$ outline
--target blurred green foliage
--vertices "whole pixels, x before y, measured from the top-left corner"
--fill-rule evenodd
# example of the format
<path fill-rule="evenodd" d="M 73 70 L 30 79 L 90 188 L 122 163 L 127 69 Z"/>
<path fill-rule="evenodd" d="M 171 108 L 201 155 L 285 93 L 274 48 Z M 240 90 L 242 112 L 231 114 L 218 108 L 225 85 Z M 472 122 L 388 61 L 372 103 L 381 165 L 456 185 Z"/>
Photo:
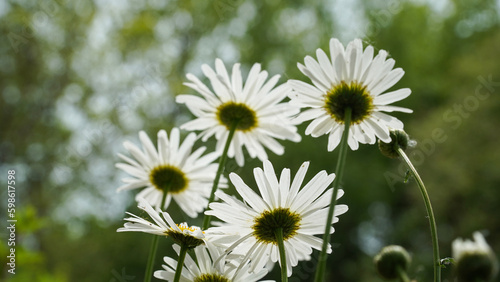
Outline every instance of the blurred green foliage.
<path fill-rule="evenodd" d="M 500 250 L 500 224 L 498 202 L 500 198 L 499 141 L 500 38 L 498 1 L 340 1 L 334 4 L 327 1 L 249 1 L 227 0 L 205 1 L 108 1 L 26 0 L 1 2 L 0 8 L 0 173 L 5 176 L 8 169 L 17 169 L 17 275 L 9 275 L 3 262 L 1 279 L 9 281 L 123 281 L 138 281 L 142 278 L 151 237 L 146 234 L 116 233 L 126 210 L 137 213 L 132 193 L 114 193 L 123 174 L 114 167 L 117 152 L 124 152 L 121 143 L 127 139 L 138 143 L 137 132 L 144 129 L 151 137 L 161 128 L 169 130 L 192 118 L 188 110 L 174 103 L 174 95 L 193 92 L 183 85 L 186 73 L 201 74 L 202 63 L 212 65 L 216 57 L 222 58 L 228 66 L 239 61 L 246 72 L 257 61 L 272 74 L 282 74 L 281 83 L 290 78 L 306 80 L 295 65 L 318 48 L 327 49 L 329 37 L 340 37 L 344 44 L 357 36 L 379 49 L 386 49 L 406 73 L 396 88 L 410 87 L 414 94 L 397 105 L 413 108 L 414 114 L 396 114 L 405 124 L 405 129 L 419 144 L 409 153 L 427 186 L 436 214 L 442 258 L 449 257 L 451 241 L 457 237 L 470 237 L 473 231 L 482 230 L 494 250 Z M 386 244 L 399 244 L 408 249 L 414 257 L 409 276 L 420 281 L 430 281 L 432 274 L 432 248 L 424 206 L 414 181 L 403 183 L 404 171 L 398 161 L 384 158 L 375 146 L 364 145 L 357 151 L 349 152 L 343 186 L 347 194 L 340 200 L 351 208 L 334 227 L 333 254 L 328 258 L 329 281 L 380 281 L 372 264 L 372 257 Z M 333 171 L 337 153 L 326 153 L 327 138 L 304 137 L 300 145 L 285 141 L 286 153 L 282 156 L 270 155 L 277 171 L 288 166 L 295 172 L 303 161 L 311 160 L 309 178 L 320 170 Z M 313 278 L 314 259 L 310 262 L 301 262 L 290 281 L 307 281 Z M 243 170 L 230 161 L 226 170 L 239 172 L 247 183 L 252 183 L 251 169 L 262 164 L 249 158 Z M 160 243 L 161 255 L 172 255 L 171 242 L 167 238 Z M 173 205 L 169 210 L 177 221 L 189 220 Z M 443 271 L 443 281 L 453 281 L 453 272 L 448 268 Z M 0 262 L 4 261 L 8 250 L 3 242 Z M 269 277 L 276 279 L 279 275 L 275 268 Z M 6 242 L 7 234 L 3 228 L 1 241 Z M 2 200 L 0 208 L 6 211 L 6 201 Z M 1 189 L 2 199 L 6 199 L 6 189 Z M 190 222 L 200 225 L 200 218 Z M 2 211 L 0 220 L 7 222 Z M 155 269 L 161 268 L 159 258 Z"/>

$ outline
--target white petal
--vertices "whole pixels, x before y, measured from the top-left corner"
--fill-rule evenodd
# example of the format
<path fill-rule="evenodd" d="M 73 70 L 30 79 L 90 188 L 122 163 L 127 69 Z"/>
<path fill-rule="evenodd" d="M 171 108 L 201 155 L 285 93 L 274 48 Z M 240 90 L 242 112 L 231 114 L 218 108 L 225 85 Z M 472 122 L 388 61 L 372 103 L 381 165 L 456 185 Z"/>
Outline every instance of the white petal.
<path fill-rule="evenodd" d="M 378 83 L 375 87 L 371 88 L 371 92 L 370 90 L 371 95 L 376 96 L 393 86 L 403 77 L 404 73 L 404 71 L 400 68 L 398 68 L 393 70 Z"/>
<path fill-rule="evenodd" d="M 270 207 L 266 205 L 266 203 L 249 187 L 248 187 L 238 175 L 234 173 L 230 173 L 229 177 L 235 188 L 245 201 L 249 203 L 257 212 L 261 212 L 267 209 L 270 209 Z"/>
<path fill-rule="evenodd" d="M 143 147 L 144 151 L 144 152 L 148 157 L 150 162 L 152 162 L 152 163 L 158 159 L 158 154 L 154 145 L 148 136 L 144 131 L 140 131 L 139 133 L 139 137 Z"/>
<path fill-rule="evenodd" d="M 182 168 L 184 165 L 187 159 L 191 153 L 193 145 L 197 138 L 195 133 L 190 133 L 184 140 L 178 150 L 176 160 L 174 160 L 174 164 L 175 164 Z"/>
<path fill-rule="evenodd" d="M 374 105 L 385 105 L 390 104 L 394 102 L 399 101 L 406 98 L 407 97 L 411 94 L 411 90 L 408 88 L 403 88 L 405 89 L 401 89 L 383 94 L 375 97 L 373 101 Z"/>
<path fill-rule="evenodd" d="M 177 150 L 178 151 L 180 140 L 180 133 L 179 129 L 174 127 L 171 131 L 170 136 L 170 142 L 169 146 L 170 154 L 168 163 L 173 163 L 175 157 L 177 157 L 176 154 Z"/>
<path fill-rule="evenodd" d="M 348 144 L 352 151 L 359 149 L 359 144 L 353 133 L 353 131 L 352 127 L 350 127 L 349 132 L 348 140 Z"/>
<path fill-rule="evenodd" d="M 292 202 L 295 198 L 301 186 L 307 172 L 309 166 L 309 162 L 304 162 L 300 167 L 293 180 L 288 196 L 286 203 L 286 206 L 290 206 Z"/>
<path fill-rule="evenodd" d="M 413 110 L 406 108 L 395 106 L 381 105 L 383 106 L 377 106 L 377 110 L 382 111 L 391 112 L 395 111 L 407 113 L 413 113 Z"/>
<path fill-rule="evenodd" d="M 322 109 L 317 108 L 313 108 L 302 112 L 295 118 L 293 119 L 292 120 L 293 123 L 301 123 L 308 120 L 314 119 L 320 116 L 325 114 L 325 111 Z"/>
<path fill-rule="evenodd" d="M 135 145 L 132 143 L 128 141 L 125 141 L 123 145 L 135 158 L 142 166 L 148 169 L 151 169 L 153 164 L 152 164 L 148 161 L 148 157 Z"/>
<path fill-rule="evenodd" d="M 404 125 L 400 120 L 394 117 L 393 117 L 381 112 L 374 112 L 372 115 L 372 116 L 377 118 L 381 121 L 386 124 L 386 126 L 396 129 L 403 129 Z"/>
<path fill-rule="evenodd" d="M 282 207 L 286 205 L 286 200 L 287 200 L 290 188 L 290 169 L 286 168 L 282 170 L 282 171 L 279 182 L 279 197 L 278 202 L 280 207 L 281 206 Z"/>
<path fill-rule="evenodd" d="M 383 126 L 382 126 L 378 123 L 370 118 L 366 120 L 367 124 L 373 129 L 377 137 L 384 142 L 388 143 L 392 140 L 391 139 L 389 135 L 389 131 L 387 127 Z"/>
<path fill-rule="evenodd" d="M 341 140 L 344 129 L 344 125 L 338 125 L 334 127 L 330 132 L 328 140 L 328 151 L 332 151 L 337 147 Z"/>
<path fill-rule="evenodd" d="M 138 188 L 140 188 L 144 187 L 148 185 L 148 181 L 140 181 L 136 182 L 123 185 L 118 188 L 117 187 L 117 192 L 119 192 L 125 190 L 130 190 Z"/>
<path fill-rule="evenodd" d="M 266 147 L 274 153 L 278 155 L 282 155 L 284 152 L 284 147 L 278 142 L 274 139 L 272 138 L 268 135 L 262 134 L 258 134 L 257 137 L 260 142 Z"/>
<path fill-rule="evenodd" d="M 164 163 L 168 163 L 170 151 L 169 153 L 169 142 L 166 131 L 164 130 L 160 130 L 157 135 L 158 141 L 158 150 L 160 162 Z"/>
<path fill-rule="evenodd" d="M 320 91 L 325 92 L 327 92 L 329 88 L 329 86 L 325 85 L 325 82 L 321 81 L 322 78 L 317 77 L 318 75 L 314 73 L 314 71 L 303 65 L 299 63 L 297 65 L 300 71 L 309 78 L 316 88 L 317 87 Z M 308 60 L 309 64 L 311 61 Z M 314 59 L 311 60 L 314 61 Z"/>
<path fill-rule="evenodd" d="M 278 208 L 277 197 L 276 198 L 272 190 L 272 189 L 266 180 L 266 178 L 264 174 L 264 172 L 261 168 L 257 167 L 258 168 L 254 168 L 253 173 L 254 171 L 254 177 L 261 195 L 264 200 L 270 207 L 272 209 Z"/>
<path fill-rule="evenodd" d="M 322 49 L 317 49 L 316 53 L 318 60 L 320 66 L 329 82 L 333 83 L 337 80 L 335 71 L 332 65 L 330 60 L 326 54 Z"/>
<path fill-rule="evenodd" d="M 325 89 L 329 89 L 332 83 L 329 78 L 323 71 L 319 63 L 310 56 L 306 56 L 304 61 L 307 68 L 314 76 L 317 79 L 321 86 Z"/>
<path fill-rule="evenodd" d="M 332 117 L 325 116 L 321 116 L 310 123 L 306 129 L 305 133 L 306 135 L 310 135 L 313 137 L 318 137 L 327 133 L 330 132 L 335 123 L 331 118 Z"/>

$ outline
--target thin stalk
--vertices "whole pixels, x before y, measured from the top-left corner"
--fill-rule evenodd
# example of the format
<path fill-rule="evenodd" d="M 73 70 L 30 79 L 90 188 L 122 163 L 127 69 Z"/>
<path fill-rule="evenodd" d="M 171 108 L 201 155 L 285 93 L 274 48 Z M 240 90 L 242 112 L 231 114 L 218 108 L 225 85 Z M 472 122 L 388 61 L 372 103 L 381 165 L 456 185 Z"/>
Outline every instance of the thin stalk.
<path fill-rule="evenodd" d="M 156 256 L 157 249 L 160 236 L 156 235 L 154 235 L 152 243 L 150 249 L 150 251 L 147 263 L 145 275 L 144 280 L 146 282 L 150 282 L 151 280 L 153 269 L 154 264 L 154 260 Z M 167 194 L 165 191 L 162 196 L 162 200 L 161 202 L 160 209 L 162 210 L 165 204 Z"/>
<path fill-rule="evenodd" d="M 281 271 L 281 281 L 283 282 L 287 282 L 288 280 L 287 272 L 286 255 L 285 249 L 284 245 L 283 232 L 282 228 L 278 228 L 275 230 L 275 234 L 278 245 L 280 257 Z"/>
<path fill-rule="evenodd" d="M 238 124 L 238 120 L 232 124 L 232 125 L 229 131 L 223 151 L 222 155 L 220 156 L 217 173 L 214 179 L 212 188 L 206 209 L 208 209 L 210 203 L 212 203 L 215 197 L 215 193 L 217 189 L 219 184 L 220 178 L 224 170 L 225 164 L 227 159 L 227 155 L 230 145 Z M 205 215 L 204 218 L 202 228 L 204 230 L 208 229 L 210 225 L 211 217 L 210 215 Z"/>
<path fill-rule="evenodd" d="M 175 274 L 174 278 L 174 282 L 179 282 L 180 280 L 181 275 L 183 267 L 184 262 L 188 248 L 189 247 L 185 244 L 182 244 L 181 247 L 178 260 Z"/>
<path fill-rule="evenodd" d="M 412 173 L 416 180 L 424 201 L 428 216 L 429 220 L 433 249 L 433 255 L 434 263 L 433 261 L 434 271 L 434 281 L 437 282 L 441 281 L 441 271 L 439 251 L 438 238 L 436 224 L 431 202 L 424 184 L 417 171 L 405 153 L 401 148 L 398 148 L 397 151 L 402 158 L 409 169 Z"/>
<path fill-rule="evenodd" d="M 410 280 L 406 272 L 407 271 L 405 271 L 399 266 L 397 266 L 396 270 L 397 270 L 399 278 L 401 282 L 410 282 Z"/>
<path fill-rule="evenodd" d="M 323 240 L 322 249 L 319 258 L 318 264 L 315 275 L 315 282 L 319 282 L 323 281 L 326 269 L 327 255 L 326 251 L 330 240 L 330 235 L 331 224 L 333 219 L 334 209 L 336 204 L 338 191 L 341 181 L 346 161 L 346 156 L 347 152 L 349 131 L 351 120 L 351 109 L 347 108 L 345 111 L 344 126 L 344 131 L 340 143 L 339 154 L 336 166 L 336 176 L 333 183 L 333 191 L 324 232 L 323 236 Z"/>

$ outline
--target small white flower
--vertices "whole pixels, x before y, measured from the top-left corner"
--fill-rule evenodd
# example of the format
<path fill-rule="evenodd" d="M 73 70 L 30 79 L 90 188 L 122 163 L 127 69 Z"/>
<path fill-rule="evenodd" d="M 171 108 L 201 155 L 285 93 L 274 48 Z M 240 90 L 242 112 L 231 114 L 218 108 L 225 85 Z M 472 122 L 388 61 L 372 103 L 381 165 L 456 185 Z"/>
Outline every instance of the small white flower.
<path fill-rule="evenodd" d="M 206 207 L 214 178 L 218 167 L 213 161 L 218 158 L 218 153 L 211 153 L 201 157 L 206 148 L 202 147 L 191 153 L 197 135 L 193 132 L 187 136 L 181 145 L 180 140 L 180 133 L 178 128 L 173 128 L 170 135 L 170 141 L 165 130 L 158 131 L 158 151 L 144 131 L 140 131 L 139 136 L 142 144 L 143 150 L 128 141 L 124 142 L 124 147 L 131 153 L 135 160 L 120 154 L 118 155 L 126 162 L 115 165 L 132 176 L 123 180 L 126 184 L 116 189 L 120 191 L 147 187 L 137 194 L 136 199 L 144 198 L 154 206 L 163 209 L 167 208 L 172 198 L 176 201 L 180 208 L 189 216 L 194 218 Z M 227 187 L 227 179 L 222 178 L 220 187 Z M 160 207 L 164 193 L 167 193 L 164 207 Z"/>
<path fill-rule="evenodd" d="M 498 261 L 493 251 L 486 241 L 483 235 L 479 232 L 473 232 L 474 241 L 468 240 L 469 239 L 463 240 L 460 238 L 455 239 L 452 243 L 452 255 L 455 261 L 455 264 L 457 276 L 459 282 L 466 281 L 492 281 L 498 273 L 499 268 Z"/>
<path fill-rule="evenodd" d="M 493 253 L 490 247 L 486 241 L 482 233 L 476 231 L 473 234 L 474 241 L 468 239 L 464 240 L 460 238 L 455 239 L 452 243 L 452 256 L 456 259 L 454 260 L 459 260 L 464 254 L 471 253 L 481 253 L 488 254 Z"/>
<path fill-rule="evenodd" d="M 222 255 L 222 250 L 209 243 L 205 245 L 201 245 L 193 249 L 196 256 L 194 260 L 189 254 L 186 254 L 184 265 L 181 275 L 180 281 L 185 282 L 210 282 L 214 281 L 225 282 L 252 282 L 257 281 L 267 274 L 267 270 L 263 268 L 253 272 L 249 272 L 250 264 L 247 262 L 240 266 L 240 260 L 230 260 L 222 259 L 215 261 Z M 178 262 L 170 257 L 164 257 L 164 262 L 167 264 L 162 266 L 164 270 L 155 271 L 154 276 L 159 279 L 170 281 L 174 281 L 175 272 Z M 174 249 L 178 255 L 180 250 L 179 246 L 173 245 Z"/>
<path fill-rule="evenodd" d="M 274 262 L 278 261 L 279 253 L 275 232 L 278 228 L 282 228 L 286 255 L 288 277 L 292 272 L 292 267 L 297 265 L 298 261 L 309 259 L 313 248 L 321 251 L 322 239 L 315 236 L 324 232 L 333 189 L 326 190 L 336 176 L 322 171 L 317 174 L 300 190 L 309 165 L 308 161 L 303 163 L 290 185 L 290 169 L 283 169 L 279 181 L 270 162 L 266 160 L 263 165 L 264 169 L 254 168 L 254 175 L 261 197 L 245 184 L 239 176 L 233 173 L 229 174 L 231 181 L 244 202 L 219 191 L 216 194 L 224 203 L 210 203 L 210 210 L 204 213 L 215 216 L 228 224 L 210 229 L 230 234 L 239 233 L 242 237 L 227 249 L 226 253 L 236 248 L 233 252 L 243 254 L 252 261 L 252 267 L 258 268 L 267 263 L 270 258 Z M 332 224 L 338 221 L 337 216 L 347 212 L 347 205 L 336 205 Z M 344 191 L 339 190 L 339 199 Z M 330 245 L 327 252 L 331 252 Z M 334 231 L 332 226 L 330 233 Z"/>
<path fill-rule="evenodd" d="M 128 212 L 126 213 L 133 217 L 125 218 L 126 222 L 122 228 L 117 229 L 117 232 L 142 232 L 157 235 L 171 237 L 177 244 L 186 244 L 189 248 L 193 248 L 204 243 L 206 239 L 204 232 L 198 226 L 189 226 L 186 222 L 176 225 L 168 212 L 156 211 L 145 199 L 139 199 L 139 208 L 147 213 L 154 222 L 152 222 Z"/>
<path fill-rule="evenodd" d="M 363 52 L 362 41 L 357 39 L 349 43 L 346 48 L 337 39 L 331 38 L 330 43 L 330 59 L 323 50 L 317 49 L 317 61 L 308 55 L 305 59 L 305 65 L 297 64 L 301 72 L 310 78 L 313 85 L 297 80 L 289 80 L 288 84 L 295 90 L 290 94 L 291 103 L 298 106 L 311 108 L 301 113 L 296 119 L 296 123 L 312 120 L 306 129 L 306 134 L 316 137 L 329 133 L 328 151 L 334 150 L 340 142 L 344 127 L 345 110 L 351 108 L 351 117 L 348 144 L 353 151 L 359 147 L 359 143 L 374 144 L 377 137 L 384 142 L 390 143 L 389 128 L 402 129 L 404 125 L 400 120 L 384 113 L 396 111 L 411 113 L 413 110 L 389 105 L 394 102 L 404 99 L 411 94 L 411 90 L 406 88 L 384 93 L 399 81 L 404 74 L 402 68 L 392 69 L 396 61 L 387 58 L 388 53 L 382 49 L 374 58 L 374 47 L 368 46 Z"/>
<path fill-rule="evenodd" d="M 201 136 L 204 142 L 213 135 L 218 139 L 216 152 L 221 153 L 231 128 L 237 123 L 236 130 L 228 154 L 229 158 L 234 156 L 239 166 L 243 166 L 244 158 L 242 147 L 245 146 L 251 158 L 257 157 L 262 161 L 268 158 L 264 147 L 279 155 L 284 154 L 284 147 L 274 139 L 287 140 L 297 142 L 301 140 L 301 136 L 297 132 L 297 127 L 290 122 L 290 117 L 298 113 L 300 108 L 284 103 L 280 103 L 287 95 L 289 88 L 284 84 L 274 88 L 279 78 L 279 74 L 266 81 L 268 75 L 266 71 L 261 71 L 260 64 L 254 64 L 249 73 L 246 82 L 243 86 L 239 63 L 234 65 L 230 77 L 222 61 L 218 58 L 215 62 L 215 71 L 207 65 L 202 65 L 202 71 L 209 80 L 213 88 L 213 92 L 195 76 L 191 74 L 186 74 L 189 81 L 184 84 L 195 90 L 203 96 L 203 98 L 193 95 L 178 95 L 176 99 L 178 103 L 185 104 L 197 118 L 181 126 L 182 129 L 193 130 L 202 130 Z"/>

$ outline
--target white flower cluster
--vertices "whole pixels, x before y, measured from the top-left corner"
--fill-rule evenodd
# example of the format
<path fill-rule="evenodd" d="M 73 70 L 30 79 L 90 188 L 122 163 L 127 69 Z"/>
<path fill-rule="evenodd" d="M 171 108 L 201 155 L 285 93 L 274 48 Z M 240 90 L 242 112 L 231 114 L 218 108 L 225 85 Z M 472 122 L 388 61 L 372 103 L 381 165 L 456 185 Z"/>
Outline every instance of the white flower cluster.
<path fill-rule="evenodd" d="M 321 49 L 317 49 L 317 60 L 309 56 L 305 57 L 305 65 L 299 64 L 299 69 L 311 80 L 312 84 L 296 80 L 278 85 L 279 74 L 268 79 L 268 74 L 258 63 L 252 66 L 245 82 L 242 76 L 239 64 L 234 64 L 230 74 L 221 60 L 216 60 L 214 69 L 207 65 L 201 67 L 211 87 L 192 74 L 188 74 L 186 85 L 200 95 L 182 94 L 176 97 L 177 103 L 185 105 L 196 118 L 182 125 L 180 129 L 190 131 L 182 143 L 179 128 L 173 128 L 168 136 L 165 130 L 158 131 L 157 147 L 143 131 L 138 134 L 143 148 L 126 141 L 124 145 L 132 157 L 118 155 L 124 161 L 115 165 L 131 176 L 123 179 L 124 185 L 117 190 L 141 189 L 136 198 L 139 207 L 149 215 L 149 220 L 132 214 L 118 231 L 138 231 L 172 238 L 180 262 L 165 256 L 163 269 L 153 273 L 156 278 L 171 281 L 257 281 L 265 276 L 274 262 L 286 263 L 286 276 L 292 275 L 292 268 L 302 260 L 309 260 L 314 249 L 321 251 L 323 240 L 316 235 L 322 235 L 329 225 L 330 234 L 334 232 L 332 224 L 338 221 L 338 216 L 347 211 L 347 205 L 336 205 L 331 222 L 327 222 L 333 190 L 330 186 L 336 174 L 320 171 L 308 181 L 304 181 L 310 162 L 303 162 L 293 178 L 290 169 L 286 168 L 278 176 L 268 158 L 267 150 L 279 155 L 284 154 L 284 147 L 279 141 L 287 140 L 297 142 L 302 141 L 296 125 L 311 120 L 304 133 L 314 137 L 329 134 L 328 151 L 332 151 L 339 145 L 345 126 L 349 123 L 348 144 L 354 151 L 362 144 L 374 144 L 377 139 L 390 142 L 389 129 L 403 129 L 403 122 L 383 112 L 411 112 L 411 110 L 389 105 L 410 96 L 411 91 L 407 88 L 384 93 L 398 82 L 404 74 L 401 68 L 393 69 L 395 63 L 383 49 L 374 57 L 374 47 L 368 46 L 363 50 L 361 40 L 357 39 L 344 46 L 336 39 L 330 39 L 330 57 Z M 228 187 L 228 180 L 221 174 L 225 158 L 234 158 L 239 166 L 245 166 L 243 146 L 251 158 L 259 158 L 264 165 L 253 169 L 256 187 L 248 186 L 236 173 L 230 173 L 229 178 L 240 198 L 226 194 L 221 188 Z M 177 225 L 167 211 L 172 198 L 188 217 L 196 218 L 202 211 L 208 219 L 213 216 L 222 221 L 216 226 L 202 229 L 182 223 Z M 214 152 L 205 154 L 206 148 L 201 147 L 193 151 L 194 143 L 199 139 L 204 142 L 213 136 L 218 140 Z M 193 250 L 195 257 L 185 253 L 185 248 Z M 344 194 L 340 189 L 337 199 Z M 212 202 L 216 195 L 220 201 Z M 198 135 L 191 131 L 202 131 Z"/>

